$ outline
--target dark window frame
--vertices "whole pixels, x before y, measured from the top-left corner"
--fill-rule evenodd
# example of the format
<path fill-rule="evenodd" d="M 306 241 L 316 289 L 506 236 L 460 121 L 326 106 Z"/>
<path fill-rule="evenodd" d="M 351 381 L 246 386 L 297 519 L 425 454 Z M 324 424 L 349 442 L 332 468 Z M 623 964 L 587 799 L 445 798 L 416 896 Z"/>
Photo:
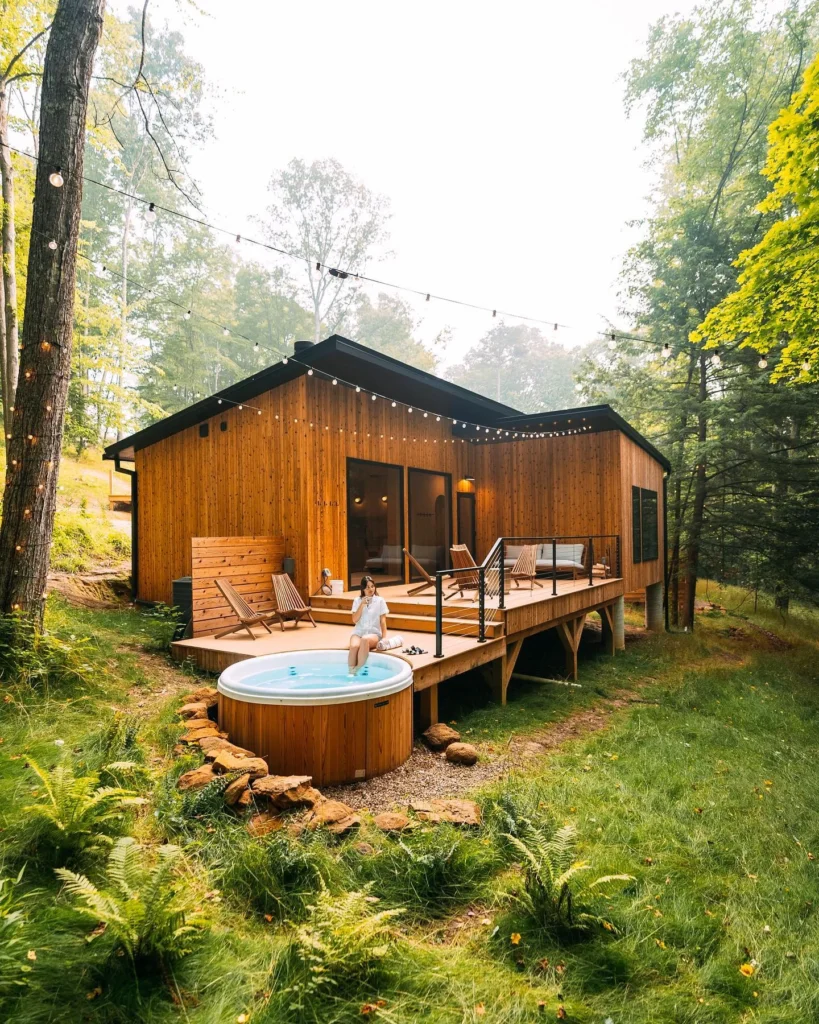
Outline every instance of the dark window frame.
<path fill-rule="evenodd" d="M 346 527 L 347 583 L 348 590 L 354 589 L 352 582 L 353 571 L 350 562 L 350 520 L 349 509 L 353 502 L 350 483 L 350 464 L 353 463 L 369 467 L 376 466 L 399 471 L 399 503 L 400 527 L 399 531 L 402 550 L 404 545 L 406 533 L 405 510 L 405 494 L 404 465 L 396 464 L 347 456 L 346 465 L 347 523 Z M 405 560 L 402 556 L 402 567 L 401 578 L 390 582 L 379 583 L 379 587 L 399 586 L 404 584 L 406 577 Z"/>
<path fill-rule="evenodd" d="M 445 546 L 444 557 L 444 569 L 450 568 L 450 548 L 452 544 L 453 531 L 452 516 L 453 512 L 452 495 L 452 474 L 444 471 L 412 466 L 407 466 L 406 474 L 407 480 L 406 484 L 407 488 L 407 550 L 412 552 L 412 489 L 410 483 L 410 473 L 424 473 L 430 475 L 445 477 L 446 486 L 446 497 L 448 509 L 447 524 L 447 532 L 448 542 Z M 422 577 L 413 573 L 413 565 L 409 564 L 409 583 L 421 581 Z"/>
<path fill-rule="evenodd" d="M 659 494 L 657 490 L 632 485 L 632 535 L 633 563 L 637 564 L 659 560 Z"/>

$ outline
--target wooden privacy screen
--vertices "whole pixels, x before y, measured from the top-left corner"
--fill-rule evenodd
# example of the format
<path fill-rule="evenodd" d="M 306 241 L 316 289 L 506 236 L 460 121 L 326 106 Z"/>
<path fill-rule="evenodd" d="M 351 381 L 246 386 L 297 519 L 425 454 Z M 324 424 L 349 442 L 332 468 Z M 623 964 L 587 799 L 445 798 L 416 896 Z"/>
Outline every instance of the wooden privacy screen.
<path fill-rule="evenodd" d="M 281 571 L 284 552 L 284 537 L 262 537 L 244 536 L 192 538 L 192 570 L 193 636 L 210 635 L 236 622 L 235 615 L 214 583 L 215 578 L 226 578 L 252 607 L 256 611 L 269 611 L 275 607 L 273 598 L 272 573 Z"/>

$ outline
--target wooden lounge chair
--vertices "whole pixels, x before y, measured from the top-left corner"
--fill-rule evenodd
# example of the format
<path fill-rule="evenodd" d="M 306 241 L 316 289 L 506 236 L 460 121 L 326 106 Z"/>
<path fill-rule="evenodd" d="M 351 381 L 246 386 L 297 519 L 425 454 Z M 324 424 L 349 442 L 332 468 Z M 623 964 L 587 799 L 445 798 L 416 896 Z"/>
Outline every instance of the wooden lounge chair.
<path fill-rule="evenodd" d="M 257 625 L 261 625 L 270 633 L 269 622 L 275 621 L 277 613 L 259 613 L 254 611 L 228 580 L 224 579 L 215 579 L 214 582 L 239 620 L 238 624 L 215 634 L 215 638 L 220 638 L 245 629 L 252 639 L 256 639 L 251 627 Z"/>
<path fill-rule="evenodd" d="M 317 624 L 313 618 L 309 607 L 305 604 L 286 571 L 272 574 L 273 587 L 276 610 L 273 614 L 279 621 L 283 632 L 285 620 L 292 620 L 295 629 L 298 625 L 300 620 L 305 617 L 309 618 L 314 627 L 317 628 Z"/>
<path fill-rule="evenodd" d="M 466 544 L 453 545 L 450 550 L 453 569 L 468 570 L 472 568 L 473 572 L 461 571 L 454 574 L 452 583 L 448 584 L 448 588 L 458 592 L 462 599 L 465 591 L 478 591 L 480 585 L 478 567 Z"/>
<path fill-rule="evenodd" d="M 538 545 L 524 545 L 517 559 L 509 572 L 509 577 L 514 581 L 516 586 L 520 586 L 521 581 L 529 581 L 531 591 L 535 585 L 542 588 L 542 583 L 536 579 L 537 565 L 537 555 Z"/>
<path fill-rule="evenodd" d="M 434 590 L 436 585 L 436 581 L 405 547 L 403 553 L 417 573 L 425 581 L 419 585 L 408 590 L 406 595 L 413 596 L 422 593 L 430 588 Z M 443 595 L 444 600 L 455 596 L 454 593 Z M 451 588 L 452 584 L 447 585 Z"/>

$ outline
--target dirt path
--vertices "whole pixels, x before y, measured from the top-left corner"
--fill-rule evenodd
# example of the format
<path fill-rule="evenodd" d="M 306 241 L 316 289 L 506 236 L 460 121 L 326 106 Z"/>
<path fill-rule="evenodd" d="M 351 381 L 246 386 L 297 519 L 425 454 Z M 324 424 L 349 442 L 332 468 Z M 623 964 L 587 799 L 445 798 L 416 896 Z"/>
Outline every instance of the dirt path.
<path fill-rule="evenodd" d="M 420 741 L 416 744 L 409 759 L 402 766 L 387 774 L 365 782 L 322 789 L 326 796 L 343 801 L 353 807 L 377 812 L 405 806 L 411 798 L 459 797 L 469 793 L 515 769 L 543 756 L 567 742 L 606 728 L 613 714 L 641 700 L 634 692 L 624 692 L 614 698 L 601 700 L 592 707 L 580 708 L 562 720 L 525 734 L 513 735 L 506 746 L 491 743 L 475 744 L 481 757 L 477 765 L 467 768 L 450 764 L 444 755 L 430 751 Z"/>

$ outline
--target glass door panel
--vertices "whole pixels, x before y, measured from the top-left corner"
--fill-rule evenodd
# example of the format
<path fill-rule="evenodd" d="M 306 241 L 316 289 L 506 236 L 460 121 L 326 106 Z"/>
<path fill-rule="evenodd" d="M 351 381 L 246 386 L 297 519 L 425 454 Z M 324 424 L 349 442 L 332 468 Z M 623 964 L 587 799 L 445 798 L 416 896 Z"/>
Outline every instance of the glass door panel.
<path fill-rule="evenodd" d="M 378 586 L 404 582 L 403 557 L 403 469 L 398 466 L 354 459 L 347 459 L 347 513 L 348 583 L 351 589 L 358 588 L 362 575 L 371 575 Z"/>
<path fill-rule="evenodd" d="M 409 518 L 409 549 L 417 561 L 430 573 L 449 568 L 449 549 L 451 545 L 451 478 L 449 474 L 416 469 L 408 469 Z M 412 581 L 421 578 L 413 573 L 410 565 Z"/>

